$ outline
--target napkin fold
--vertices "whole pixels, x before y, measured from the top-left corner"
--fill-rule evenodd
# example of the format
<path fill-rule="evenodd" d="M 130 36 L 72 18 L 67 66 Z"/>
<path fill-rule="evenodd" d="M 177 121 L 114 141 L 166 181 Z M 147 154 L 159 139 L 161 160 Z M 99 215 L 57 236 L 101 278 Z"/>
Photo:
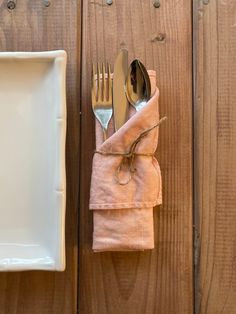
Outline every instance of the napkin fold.
<path fill-rule="evenodd" d="M 154 155 L 157 148 L 159 131 L 157 127 L 150 129 L 158 123 L 159 119 L 159 110 L 158 105 L 159 91 L 156 85 L 156 75 L 154 71 L 149 71 L 152 89 L 152 96 L 143 109 L 136 113 L 130 106 L 129 119 L 115 134 L 112 121 L 109 130 L 109 138 L 103 143 L 103 133 L 100 125 L 96 120 L 96 151 L 93 158 L 93 163 L 90 193 L 90 202 L 89 207 L 93 212 L 94 223 L 93 240 L 93 251 L 126 251 L 151 249 L 154 248 L 153 211 L 153 207 L 162 203 L 162 187 L 160 167 Z M 127 158 L 127 155 L 135 141 L 138 143 L 135 146 L 134 154 L 131 158 Z M 147 130 L 146 135 L 137 141 L 141 134 Z"/>

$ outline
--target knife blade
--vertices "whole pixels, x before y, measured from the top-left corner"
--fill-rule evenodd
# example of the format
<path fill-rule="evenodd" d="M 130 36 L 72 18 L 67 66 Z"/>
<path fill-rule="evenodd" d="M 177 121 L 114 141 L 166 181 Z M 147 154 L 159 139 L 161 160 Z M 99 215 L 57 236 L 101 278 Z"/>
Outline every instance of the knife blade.
<path fill-rule="evenodd" d="M 121 49 L 121 50 L 117 57 L 114 65 L 113 80 L 113 105 L 114 119 L 115 131 L 116 131 L 126 122 L 127 118 L 128 107 L 128 103 L 125 92 L 125 85 L 128 69 L 128 50 L 126 49 Z"/>

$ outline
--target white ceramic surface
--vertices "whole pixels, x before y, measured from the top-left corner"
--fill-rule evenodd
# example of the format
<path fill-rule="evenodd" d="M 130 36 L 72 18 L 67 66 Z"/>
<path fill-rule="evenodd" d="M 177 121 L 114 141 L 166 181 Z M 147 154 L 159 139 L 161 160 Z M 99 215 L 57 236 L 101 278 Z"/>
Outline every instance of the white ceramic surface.
<path fill-rule="evenodd" d="M 61 51 L 37 52 L 20 52 L 0 53 L 0 188 L 0 271 L 37 269 L 46 270 L 64 270 L 65 266 L 65 202 L 66 194 L 65 161 L 66 111 L 65 76 L 66 65 L 66 52 Z"/>

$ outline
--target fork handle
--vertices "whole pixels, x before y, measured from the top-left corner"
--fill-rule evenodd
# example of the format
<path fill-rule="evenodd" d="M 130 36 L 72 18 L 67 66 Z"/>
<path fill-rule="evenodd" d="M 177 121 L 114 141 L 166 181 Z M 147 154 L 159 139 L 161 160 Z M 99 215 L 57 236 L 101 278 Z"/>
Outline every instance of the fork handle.
<path fill-rule="evenodd" d="M 103 140 L 104 142 L 107 138 L 107 130 L 105 128 L 101 128 L 103 129 Z"/>

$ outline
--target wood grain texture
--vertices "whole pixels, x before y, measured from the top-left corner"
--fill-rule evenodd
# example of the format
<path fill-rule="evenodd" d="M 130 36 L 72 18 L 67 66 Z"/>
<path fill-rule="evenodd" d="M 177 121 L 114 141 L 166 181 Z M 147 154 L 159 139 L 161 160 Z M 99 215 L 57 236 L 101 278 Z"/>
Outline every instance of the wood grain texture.
<path fill-rule="evenodd" d="M 235 168 L 236 156 L 236 83 L 236 1 L 219 1 L 210 1 L 208 5 L 203 5 L 201 1 L 194 1 L 194 18 L 195 74 L 195 103 L 194 107 L 195 125 L 195 143 L 194 147 L 195 165 L 195 211 L 196 233 L 196 253 L 195 257 L 196 267 L 196 313 L 216 314 L 220 313 L 231 314 L 236 313 L 236 273 L 235 266 L 236 250 L 236 213 L 235 209 L 236 199 L 236 172 Z"/>
<path fill-rule="evenodd" d="M 78 73 L 80 58 L 80 14 L 77 13 L 80 8 L 80 0 L 52 0 L 50 6 L 46 7 L 44 1 L 38 0 L 33 0 L 17 1 L 15 10 L 9 11 L 7 8 L 7 1 L 0 0 L 0 51 L 37 51 L 59 49 L 65 49 L 68 54 L 67 81 L 67 108 L 68 112 L 67 141 L 67 199 L 66 232 L 67 267 L 65 273 L 45 272 L 0 273 L 0 313 L 13 314 L 28 314 L 76 313 L 77 309 L 77 226 L 79 149 L 79 105 L 77 101 L 77 95 L 79 80 Z"/>
<path fill-rule="evenodd" d="M 82 139 L 81 153 L 80 228 L 79 297 L 79 314 L 114 314 L 118 313 L 141 314 L 147 313 L 170 314 L 192 314 L 193 301 L 192 296 L 192 67 L 191 28 L 191 1 L 162 1 L 160 9 L 155 9 L 151 0 L 127 1 L 123 0 L 113 1 L 113 5 L 107 6 L 103 0 L 83 1 L 82 100 L 81 141 Z M 91 62 L 106 60 L 113 63 L 119 48 L 124 46 L 128 48 L 130 60 L 135 57 L 139 58 L 150 68 L 157 70 L 158 84 L 161 93 L 160 104 L 161 116 L 168 115 L 168 121 L 160 127 L 160 139 L 157 155 L 161 166 L 163 177 L 163 205 L 154 212 L 156 250 L 146 252 L 112 253 L 93 253 L 91 249 L 92 241 L 92 214 L 88 208 L 91 168 L 94 145 L 94 119 L 91 108 L 90 94 Z M 159 42 L 160 34 L 164 35 L 164 40 Z"/>

